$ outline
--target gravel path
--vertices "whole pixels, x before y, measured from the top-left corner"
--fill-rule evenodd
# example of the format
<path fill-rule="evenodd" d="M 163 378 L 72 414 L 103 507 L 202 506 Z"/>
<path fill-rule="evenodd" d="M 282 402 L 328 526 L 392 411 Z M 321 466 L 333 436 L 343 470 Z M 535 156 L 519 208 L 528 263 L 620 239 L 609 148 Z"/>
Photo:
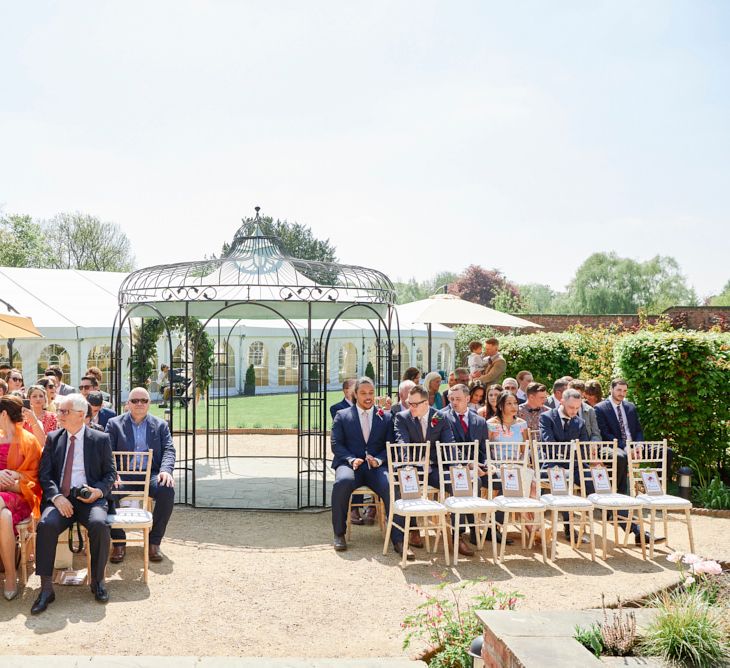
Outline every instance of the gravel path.
<path fill-rule="evenodd" d="M 413 585 L 430 590 L 444 578 L 451 581 L 486 576 L 500 587 L 525 594 L 521 607 L 534 610 L 598 607 L 604 592 L 608 600 L 634 598 L 676 581 L 674 566 L 666 561 L 667 547 L 660 550 L 654 562 L 642 562 L 637 548 L 594 564 L 562 545 L 556 565 L 543 565 L 537 554 L 513 550 L 500 568 L 476 556 L 448 570 L 441 559 L 426 560 L 424 551 L 416 551 L 420 559 L 402 571 L 393 552 L 384 557 L 378 527 L 355 527 L 349 551 L 336 554 L 331 547 L 330 513 L 261 513 L 177 508 L 174 513 L 163 548 L 168 560 L 152 565 L 148 587 L 141 582 L 141 548 L 130 547 L 122 568 L 109 564 L 111 602 L 105 606 L 95 603 L 86 587 L 57 587 L 57 600 L 42 616 L 28 615 L 40 583 L 34 575 L 22 597 L 10 603 L 0 600 L 0 654 L 136 654 L 349 657 L 397 656 L 401 654 L 401 619 L 422 600 Z M 695 516 L 693 521 L 698 549 L 705 557 L 730 558 L 730 520 Z M 686 546 L 686 532 L 680 524 L 672 526 L 678 549 Z"/>

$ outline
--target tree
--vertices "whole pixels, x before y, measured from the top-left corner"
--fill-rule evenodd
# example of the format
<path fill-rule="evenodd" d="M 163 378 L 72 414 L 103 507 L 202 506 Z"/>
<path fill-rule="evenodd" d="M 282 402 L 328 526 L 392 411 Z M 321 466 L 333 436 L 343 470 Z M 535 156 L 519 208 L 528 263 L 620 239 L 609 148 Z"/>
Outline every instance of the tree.
<path fill-rule="evenodd" d="M 398 304 L 402 304 L 427 298 L 432 295 L 443 291 L 444 287 L 456 282 L 458 279 L 458 275 L 452 272 L 439 272 L 432 278 L 422 282 L 418 282 L 414 277 L 405 282 L 394 282 L 394 286 L 396 291 Z"/>
<path fill-rule="evenodd" d="M 457 295 L 463 299 L 490 307 L 494 307 L 495 298 L 500 306 L 508 306 L 510 310 L 516 310 L 520 304 L 519 300 L 520 294 L 517 286 L 512 283 L 497 269 L 488 270 L 476 265 L 470 265 L 455 282 L 449 286 L 449 293 Z"/>
<path fill-rule="evenodd" d="M 591 314 L 614 314 L 635 313 L 641 309 L 653 313 L 660 312 L 669 306 L 678 304 L 691 305 L 698 301 L 694 292 L 687 284 L 674 257 L 657 256 L 643 263 L 627 258 L 620 258 L 614 253 L 594 253 L 578 269 L 568 289 L 568 297 L 572 312 Z"/>
<path fill-rule="evenodd" d="M 337 261 L 335 246 L 330 243 L 329 239 L 322 240 L 315 237 L 310 227 L 300 223 L 276 220 L 269 216 L 264 216 L 257 219 L 249 217 L 243 220 L 243 224 L 239 230 L 245 236 L 252 236 L 257 221 L 263 234 L 267 236 L 277 237 L 283 246 L 282 250 L 292 258 L 330 263 Z M 226 257 L 230 252 L 236 237 L 232 244 L 224 243 L 221 251 L 222 257 Z"/>
<path fill-rule="evenodd" d="M 50 249 L 41 226 L 28 215 L 9 214 L 0 218 L 0 266 L 15 267 L 27 267 L 42 268 L 50 266 Z"/>
<path fill-rule="evenodd" d="M 550 313 L 554 312 L 554 306 L 558 293 L 545 284 L 530 283 L 518 286 L 523 307 L 522 313 L 532 313 L 537 314 Z"/>
<path fill-rule="evenodd" d="M 725 285 L 721 293 L 715 296 L 710 298 L 709 305 L 714 306 L 730 306 L 730 279 Z"/>
<path fill-rule="evenodd" d="M 82 270 L 128 272 L 134 267 L 134 260 L 129 239 L 117 224 L 102 221 L 97 217 L 77 212 L 72 214 L 64 213 L 57 215 L 43 226 L 51 251 L 51 264 L 53 268 Z"/>

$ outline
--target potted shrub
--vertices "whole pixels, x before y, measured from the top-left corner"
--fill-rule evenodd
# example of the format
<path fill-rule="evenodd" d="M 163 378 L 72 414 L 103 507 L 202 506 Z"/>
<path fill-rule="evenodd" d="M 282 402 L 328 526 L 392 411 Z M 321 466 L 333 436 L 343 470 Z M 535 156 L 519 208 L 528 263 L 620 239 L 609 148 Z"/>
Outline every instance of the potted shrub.
<path fill-rule="evenodd" d="M 256 380 L 255 371 L 252 363 L 247 369 L 245 377 L 244 390 L 244 396 L 254 396 L 256 387 Z"/>

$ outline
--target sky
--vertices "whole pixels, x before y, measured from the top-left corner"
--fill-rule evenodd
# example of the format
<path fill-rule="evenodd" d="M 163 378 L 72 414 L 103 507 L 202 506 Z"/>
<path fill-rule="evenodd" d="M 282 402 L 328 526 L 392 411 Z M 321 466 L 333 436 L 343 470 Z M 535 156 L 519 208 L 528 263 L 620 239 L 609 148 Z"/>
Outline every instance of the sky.
<path fill-rule="evenodd" d="M 611 251 L 643 261 L 658 254 L 674 256 L 701 297 L 717 293 L 730 277 L 730 3 L 720 0 L 663 1 L 367 2 L 199 1 L 109 2 L 104 0 L 24 3 L 0 0 L 0 206 L 4 213 L 24 213 L 43 220 L 61 212 L 82 211 L 119 224 L 132 241 L 138 267 L 197 259 L 217 252 L 258 204 L 267 215 L 309 225 L 317 237 L 331 239 L 341 262 L 377 268 L 395 280 L 460 270 L 472 263 L 499 269 L 517 283 L 546 283 L 561 290 L 592 252 Z"/>

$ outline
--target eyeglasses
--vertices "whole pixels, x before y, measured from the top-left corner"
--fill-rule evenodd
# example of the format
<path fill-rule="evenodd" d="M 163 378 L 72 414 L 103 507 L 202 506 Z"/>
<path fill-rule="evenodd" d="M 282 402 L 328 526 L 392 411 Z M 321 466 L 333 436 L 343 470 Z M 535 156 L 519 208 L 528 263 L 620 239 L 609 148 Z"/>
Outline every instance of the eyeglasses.
<path fill-rule="evenodd" d="M 58 409 L 57 412 L 60 415 L 65 416 L 73 412 L 85 413 L 84 412 L 86 411 L 71 409 Z"/>
<path fill-rule="evenodd" d="M 412 407 L 416 407 L 422 404 L 427 402 L 429 400 L 422 400 L 417 402 L 411 401 L 409 401 L 409 406 Z"/>
<path fill-rule="evenodd" d="M 85 385 L 79 385 L 79 389 L 81 390 L 88 389 L 92 389 L 93 386 L 89 384 Z"/>
<path fill-rule="evenodd" d="M 128 400 L 132 404 L 145 404 L 149 403 L 149 399 L 145 398 L 133 398 Z"/>

